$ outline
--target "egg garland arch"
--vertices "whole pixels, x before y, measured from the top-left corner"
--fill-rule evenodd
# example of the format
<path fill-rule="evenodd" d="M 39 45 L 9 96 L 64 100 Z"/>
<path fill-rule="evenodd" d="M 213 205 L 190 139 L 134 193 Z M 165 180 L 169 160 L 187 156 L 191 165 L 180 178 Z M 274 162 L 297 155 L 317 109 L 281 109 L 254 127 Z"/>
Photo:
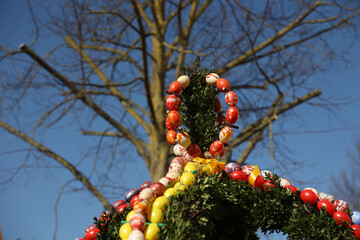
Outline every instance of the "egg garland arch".
<path fill-rule="evenodd" d="M 202 85 L 204 94 L 215 101 L 198 100 L 194 101 L 206 110 L 202 113 L 205 118 L 217 119 L 221 115 L 218 102 L 215 97 L 220 89 L 216 89 L 212 83 L 214 75 L 210 70 L 210 76 L 197 68 L 193 74 L 180 76 L 169 90 L 170 96 L 165 100 L 173 103 L 186 114 L 182 115 L 180 120 L 169 122 L 178 124 L 176 136 L 183 131 L 178 128 L 182 122 L 195 122 L 195 127 L 200 129 L 200 134 L 192 131 L 191 126 L 187 129 L 189 134 L 184 131 L 201 149 L 200 155 L 197 148 L 192 149 L 190 143 L 186 148 L 173 140 L 175 157 L 171 161 L 167 174 L 156 182 L 147 181 L 137 188 L 133 188 L 126 192 L 124 198 L 114 202 L 112 212 L 103 212 L 85 231 L 85 237 L 78 239 L 95 240 L 105 240 L 126 239 L 130 240 L 183 239 L 257 239 L 256 232 L 260 228 L 262 232 L 282 232 L 288 235 L 288 239 L 360 239 L 360 212 L 352 211 L 347 203 L 342 200 L 337 200 L 331 195 L 323 192 L 319 193 L 313 188 L 308 188 L 301 190 L 291 185 L 290 181 L 265 170 L 261 171 L 257 166 L 248 165 L 242 166 L 236 163 L 225 163 L 218 161 L 219 151 L 214 154 L 205 153 L 215 141 L 219 141 L 221 131 L 217 125 L 204 134 L 199 124 L 202 118 L 192 119 L 193 113 L 197 111 L 194 103 L 186 103 L 198 88 L 195 84 Z M 168 117 L 178 118 L 182 113 L 174 109 L 169 109 Z M 231 124 L 222 122 L 222 129 L 226 127 L 235 127 Z M 188 90 L 178 92 L 179 84 Z M 198 135 L 207 135 L 206 139 L 200 139 Z M 190 83 L 186 78 L 197 79 Z M 179 104 L 177 100 L 182 100 L 184 104 Z M 225 87 L 228 93 L 230 86 Z"/>

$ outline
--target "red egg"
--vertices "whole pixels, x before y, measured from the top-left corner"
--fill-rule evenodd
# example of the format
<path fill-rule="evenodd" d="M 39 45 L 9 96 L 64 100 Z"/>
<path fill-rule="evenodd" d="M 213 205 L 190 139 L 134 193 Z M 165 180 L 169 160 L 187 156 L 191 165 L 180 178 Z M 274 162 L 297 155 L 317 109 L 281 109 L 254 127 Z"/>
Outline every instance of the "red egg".
<path fill-rule="evenodd" d="M 139 199 L 139 194 L 135 196 L 131 199 L 130 204 L 130 205 L 133 209 L 134 206 L 134 203 Z"/>
<path fill-rule="evenodd" d="M 139 189 L 140 189 L 140 193 L 143 189 L 148 188 L 151 186 L 152 182 L 153 181 L 146 181 L 142 183 Z"/>
<path fill-rule="evenodd" d="M 290 190 L 293 194 L 295 194 L 297 193 L 297 188 L 295 186 L 291 185 L 288 185 L 283 188 Z"/>
<path fill-rule="evenodd" d="M 225 116 L 223 115 L 219 115 L 217 118 L 217 127 L 219 127 L 219 129 L 222 125 L 226 125 L 227 122 Z"/>
<path fill-rule="evenodd" d="M 223 152 L 225 147 L 224 148 L 224 144 L 220 141 L 219 140 L 215 141 L 211 144 L 209 149 L 210 153 L 214 156 L 218 155 Z"/>
<path fill-rule="evenodd" d="M 259 188 L 260 187 L 265 183 L 264 179 L 260 174 L 256 179 L 254 185 L 255 188 Z M 249 181 L 251 174 L 247 176 L 247 182 L 249 182 Z"/>
<path fill-rule="evenodd" d="M 341 226 L 350 226 L 351 224 L 351 219 L 348 214 L 345 214 L 347 213 L 340 211 L 338 211 L 333 214 L 333 218 L 335 219 L 337 224 Z"/>
<path fill-rule="evenodd" d="M 265 191 L 270 191 L 272 187 L 273 188 L 277 186 L 270 180 L 266 180 L 268 181 L 264 182 L 263 187 Z"/>
<path fill-rule="evenodd" d="M 234 180 L 241 181 L 245 181 L 246 179 L 246 174 L 241 171 L 233 171 L 231 174 L 231 179 Z"/>
<path fill-rule="evenodd" d="M 222 109 L 222 105 L 220 100 L 218 99 L 220 98 L 215 98 L 216 103 L 214 108 L 214 112 L 218 112 Z"/>
<path fill-rule="evenodd" d="M 166 135 L 166 140 L 167 140 L 169 144 L 174 145 L 175 143 L 177 132 L 173 130 L 169 130 Z"/>
<path fill-rule="evenodd" d="M 301 200 L 305 203 L 315 204 L 317 201 L 317 196 L 313 191 L 309 190 L 303 190 L 300 195 Z"/>
<path fill-rule="evenodd" d="M 225 96 L 225 100 L 226 104 L 230 106 L 230 107 L 234 107 L 236 106 L 238 102 L 238 98 L 235 92 L 231 91 L 228 91 Z"/>
<path fill-rule="evenodd" d="M 167 129 L 170 130 L 174 130 L 178 127 L 180 126 L 178 124 L 178 126 L 173 124 L 171 123 L 170 122 L 168 118 L 166 118 L 165 124 Z"/>
<path fill-rule="evenodd" d="M 122 205 L 126 204 L 126 201 L 124 200 L 118 200 L 116 201 L 111 205 L 116 209 Z"/>
<path fill-rule="evenodd" d="M 353 231 L 353 233 L 357 240 L 360 240 L 360 226 L 358 225 L 351 225 L 351 227 Z"/>
<path fill-rule="evenodd" d="M 216 85 L 218 89 L 222 92 L 226 92 L 230 90 L 231 87 L 229 81 L 223 78 L 219 78 L 221 79 L 217 80 Z"/>
<path fill-rule="evenodd" d="M 197 157 L 199 157 L 201 155 L 201 151 L 200 147 L 196 144 L 191 144 L 188 148 L 187 146 L 187 151 L 190 156 L 194 158 Z"/>
<path fill-rule="evenodd" d="M 319 211 L 323 208 L 325 207 L 325 210 L 328 212 L 329 216 L 333 216 L 333 215 L 335 212 L 335 208 L 332 203 L 327 200 L 320 200 L 319 202 L 318 200 L 317 207 Z"/>
<path fill-rule="evenodd" d="M 218 155 L 221 157 L 223 157 L 224 156 L 226 152 L 226 148 L 224 147 L 223 151 Z"/>
<path fill-rule="evenodd" d="M 95 240 L 97 239 L 96 234 L 100 232 L 100 230 L 96 227 L 93 228 L 89 231 L 86 233 L 85 238 L 87 240 Z"/>
<path fill-rule="evenodd" d="M 231 124 L 232 124 L 236 123 L 239 117 L 239 112 L 237 108 L 235 107 L 231 107 L 227 110 L 226 115 L 226 120 Z"/>
<path fill-rule="evenodd" d="M 122 213 L 123 211 L 126 207 L 131 207 L 127 204 L 123 204 L 125 205 L 121 205 L 118 209 L 117 207 L 117 211 L 120 215 L 121 211 Z"/>
<path fill-rule="evenodd" d="M 170 110 L 178 110 L 179 107 L 181 102 L 179 97 L 178 97 L 174 95 L 169 95 L 166 99 L 166 107 Z"/>
<path fill-rule="evenodd" d="M 179 94 L 182 90 L 182 85 L 180 81 L 175 81 L 170 85 L 169 90 L 169 91 L 174 93 Z"/>
<path fill-rule="evenodd" d="M 99 217 L 99 221 L 102 222 L 106 223 L 110 218 L 110 213 L 108 211 L 104 211 L 106 212 L 101 213 Z M 102 226 L 105 224 L 101 224 Z"/>
<path fill-rule="evenodd" d="M 157 182 L 153 183 L 150 187 L 155 193 L 157 198 L 158 197 L 161 196 L 165 192 L 166 188 L 163 184 L 159 182 Z"/>
<path fill-rule="evenodd" d="M 89 226 L 85 229 L 85 235 L 90 231 L 95 228 L 96 228 L 96 224 L 93 224 Z"/>
<path fill-rule="evenodd" d="M 168 117 L 167 118 L 170 124 L 174 126 L 180 126 L 181 122 L 181 118 L 180 115 L 178 111 L 173 110 L 168 113 Z"/>

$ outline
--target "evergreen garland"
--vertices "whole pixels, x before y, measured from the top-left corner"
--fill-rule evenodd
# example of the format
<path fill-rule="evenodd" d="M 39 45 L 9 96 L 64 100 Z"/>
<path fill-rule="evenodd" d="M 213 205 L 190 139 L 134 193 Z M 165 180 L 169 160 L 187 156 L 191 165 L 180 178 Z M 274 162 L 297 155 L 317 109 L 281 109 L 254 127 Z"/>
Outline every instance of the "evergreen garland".
<path fill-rule="evenodd" d="M 160 239 L 176 240 L 187 239 L 247 239 L 251 240 L 258 239 L 256 232 L 260 228 L 263 233 L 281 232 L 287 235 L 287 239 L 357 239 L 353 236 L 351 228 L 345 228 L 338 226 L 333 218 L 329 216 L 326 211 L 318 211 L 314 205 L 302 203 L 298 193 L 293 195 L 289 190 L 280 187 L 277 175 L 272 180 L 276 187 L 266 191 L 262 188 L 258 189 L 253 187 L 245 181 L 233 181 L 227 172 L 222 174 L 209 176 L 199 175 L 196 180 L 185 192 L 181 192 L 170 198 L 170 206 L 164 211 L 164 225 L 160 227 Z M 102 230 L 98 235 L 98 240 L 119 240 L 119 228 L 132 208 L 128 207 L 120 215 L 114 210 L 109 220 L 101 221 L 94 218 L 98 228 Z"/>
<path fill-rule="evenodd" d="M 209 150 L 211 143 L 218 139 L 219 133 L 219 129 L 216 123 L 217 117 L 219 113 L 215 113 L 214 109 L 216 102 L 215 100 L 220 91 L 217 88 L 209 85 L 204 80 L 207 74 L 211 72 L 206 68 L 200 67 L 200 62 L 198 58 L 194 68 L 185 67 L 183 72 L 191 79 L 189 86 L 182 91 L 181 96 L 180 114 L 185 131 L 191 136 L 191 141 L 199 146 L 203 153 Z"/>

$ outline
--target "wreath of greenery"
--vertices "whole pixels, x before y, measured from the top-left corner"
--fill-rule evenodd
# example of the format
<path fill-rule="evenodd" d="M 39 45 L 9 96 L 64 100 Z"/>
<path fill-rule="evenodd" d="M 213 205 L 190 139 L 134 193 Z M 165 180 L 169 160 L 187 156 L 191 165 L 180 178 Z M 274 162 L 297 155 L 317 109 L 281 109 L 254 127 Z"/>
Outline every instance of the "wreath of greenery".
<path fill-rule="evenodd" d="M 289 239 L 355 239 L 351 228 L 344 228 L 336 224 L 335 220 L 324 210 L 319 211 L 315 206 L 301 201 L 299 193 L 293 194 L 288 190 L 280 187 L 277 175 L 273 180 L 275 186 L 269 190 L 255 188 L 245 181 L 233 181 L 227 173 L 209 176 L 199 175 L 194 183 L 185 191 L 170 198 L 170 206 L 164 211 L 164 223 L 160 228 L 159 239 L 187 239 L 259 239 L 256 233 L 260 227 L 262 233 L 282 232 Z M 129 206 L 120 215 L 114 210 L 114 214 L 110 214 L 110 220 L 99 221 L 94 218 L 98 228 L 102 230 L 98 236 L 98 240 L 112 240 L 119 239 L 119 231 L 122 221 L 126 220 L 126 215 L 132 210 Z"/>

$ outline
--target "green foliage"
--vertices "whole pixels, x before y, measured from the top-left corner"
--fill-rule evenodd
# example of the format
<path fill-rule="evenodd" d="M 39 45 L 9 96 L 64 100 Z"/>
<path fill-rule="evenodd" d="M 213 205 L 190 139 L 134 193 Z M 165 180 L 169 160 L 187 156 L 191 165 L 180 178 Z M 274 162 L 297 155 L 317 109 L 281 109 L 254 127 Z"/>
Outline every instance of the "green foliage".
<path fill-rule="evenodd" d="M 259 228 L 265 233 L 282 232 L 289 239 L 355 239 L 351 229 L 339 227 L 333 219 L 329 217 L 326 211 L 318 211 L 315 206 L 303 203 L 299 197 L 299 193 L 295 194 L 279 186 L 278 176 L 274 176 L 273 183 L 277 186 L 267 191 L 260 189 L 255 189 L 246 182 L 233 181 L 225 172 L 220 175 L 207 176 L 203 175 L 198 176 L 195 182 L 184 192 L 170 198 L 170 206 L 164 211 L 164 226 L 161 226 L 160 239 L 176 240 L 187 239 L 258 239 L 256 233 Z M 119 239 L 118 232 L 121 225 L 121 221 L 126 219 L 126 215 L 132 209 L 128 208 L 121 214 L 112 214 L 110 220 L 103 225 L 97 221 L 98 227 L 102 227 L 103 232 L 99 234 L 98 240 L 112 240 Z"/>
<path fill-rule="evenodd" d="M 194 68 L 190 68 L 188 67 L 184 69 L 184 74 L 190 77 L 190 85 L 181 92 L 182 102 L 180 108 L 180 114 L 182 119 L 182 123 L 185 127 L 184 131 L 188 132 L 191 137 L 191 141 L 199 146 L 203 152 L 208 151 L 211 143 L 218 139 L 219 131 L 216 125 L 217 113 L 213 111 L 216 103 L 215 99 L 219 92 L 217 88 L 209 85 L 205 81 L 207 73 L 214 72 L 200 66 L 198 59 Z"/>

